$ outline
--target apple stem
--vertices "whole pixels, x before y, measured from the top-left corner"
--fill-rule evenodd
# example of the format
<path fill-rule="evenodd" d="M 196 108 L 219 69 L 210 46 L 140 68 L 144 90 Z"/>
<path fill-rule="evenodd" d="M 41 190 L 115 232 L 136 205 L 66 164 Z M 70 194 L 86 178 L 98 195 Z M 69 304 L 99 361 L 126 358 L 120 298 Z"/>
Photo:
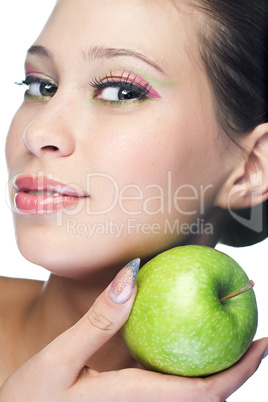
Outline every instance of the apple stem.
<path fill-rule="evenodd" d="M 220 299 L 221 304 L 224 301 L 234 297 L 247 291 L 253 288 L 255 284 L 252 280 L 248 280 L 250 281 L 243 287 L 239 290 L 235 292 Z"/>

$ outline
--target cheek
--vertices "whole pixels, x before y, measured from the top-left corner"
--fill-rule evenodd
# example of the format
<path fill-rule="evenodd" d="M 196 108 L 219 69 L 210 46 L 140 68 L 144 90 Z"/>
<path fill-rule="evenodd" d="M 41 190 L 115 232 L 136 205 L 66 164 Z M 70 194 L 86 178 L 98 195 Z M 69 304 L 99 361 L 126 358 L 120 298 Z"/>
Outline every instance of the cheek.
<path fill-rule="evenodd" d="M 22 148 L 23 144 L 23 134 L 26 128 L 31 120 L 25 116 L 23 112 L 21 107 L 16 113 L 13 118 L 7 135 L 6 144 L 6 157 L 8 168 L 12 169 L 14 165 L 19 163 L 18 156 Z"/>
<path fill-rule="evenodd" d="M 134 183 L 142 187 L 152 184 L 161 184 L 167 180 L 168 172 L 172 171 L 176 177 L 177 184 L 185 183 L 189 184 L 197 182 L 201 175 L 200 168 L 202 164 L 203 173 L 209 169 L 209 162 L 203 163 L 212 140 L 206 132 L 201 131 L 199 121 L 193 122 L 181 113 L 181 116 L 173 112 L 174 108 L 167 108 L 158 112 L 149 119 L 142 118 L 131 120 L 131 116 L 124 124 L 122 116 L 118 117 L 116 122 L 110 120 L 106 127 L 97 127 L 99 140 L 93 139 L 87 145 L 86 141 L 82 144 L 83 150 L 88 158 L 87 166 L 89 171 L 96 171 L 108 173 L 113 177 L 119 187 Z"/>
<path fill-rule="evenodd" d="M 141 221 L 159 222 L 167 214 L 173 214 L 177 216 L 184 211 L 188 213 L 187 219 L 192 217 L 193 211 L 198 210 L 195 204 L 200 202 L 200 184 L 203 184 L 203 178 L 200 174 L 199 149 L 193 150 L 189 140 L 189 135 L 185 135 L 183 129 L 178 126 L 177 121 L 169 120 L 169 124 L 163 122 L 159 119 L 154 119 L 154 124 L 132 128 L 128 128 L 121 136 L 111 134 L 109 141 L 97 144 L 100 152 L 92 152 L 91 162 L 96 174 L 89 178 L 93 197 L 91 207 L 96 210 L 109 210 L 116 199 L 116 207 L 111 209 L 117 213 L 117 218 L 124 219 L 135 216 Z M 99 176 L 98 172 L 103 172 Z"/>
<path fill-rule="evenodd" d="M 6 156 L 8 167 L 15 165 L 20 163 L 20 154 L 26 151 L 23 141 L 23 136 L 26 129 L 35 118 L 42 109 L 42 105 L 37 105 L 37 104 L 30 108 L 27 103 L 23 103 L 14 116 L 11 123 L 10 128 L 7 135 L 6 146 Z"/>
<path fill-rule="evenodd" d="M 16 149 L 19 142 L 20 136 L 17 130 L 18 128 L 18 124 L 16 124 L 16 114 L 12 121 L 7 135 L 6 142 L 5 153 L 6 151 L 6 159 L 8 167 L 9 169 L 11 164 L 12 166 L 12 160 L 16 159 L 16 158 L 14 154 Z"/>

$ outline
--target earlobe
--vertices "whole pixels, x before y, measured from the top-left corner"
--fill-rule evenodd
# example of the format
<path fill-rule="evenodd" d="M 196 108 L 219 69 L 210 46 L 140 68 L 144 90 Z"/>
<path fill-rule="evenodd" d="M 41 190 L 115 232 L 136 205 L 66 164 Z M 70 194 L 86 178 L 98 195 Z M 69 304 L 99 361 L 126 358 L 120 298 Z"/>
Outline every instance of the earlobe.
<path fill-rule="evenodd" d="M 241 145 L 250 150 L 247 156 L 245 156 L 234 170 L 225 183 L 218 196 L 216 201 L 216 205 L 225 209 L 241 209 L 250 207 L 261 203 L 268 199 L 268 123 L 266 123 L 256 127 L 251 133 L 247 135 Z"/>

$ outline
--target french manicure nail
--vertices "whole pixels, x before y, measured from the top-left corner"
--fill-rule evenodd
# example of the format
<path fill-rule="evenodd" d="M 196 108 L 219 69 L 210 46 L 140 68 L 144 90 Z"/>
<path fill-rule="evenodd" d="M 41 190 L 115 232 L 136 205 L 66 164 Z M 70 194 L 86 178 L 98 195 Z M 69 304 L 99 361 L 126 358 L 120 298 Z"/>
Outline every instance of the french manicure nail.
<path fill-rule="evenodd" d="M 116 276 L 111 285 L 109 290 L 108 295 L 111 301 L 117 304 L 123 304 L 131 297 L 135 283 L 140 264 L 140 260 L 141 259 L 137 258 L 128 263 L 125 267 L 122 268 Z"/>

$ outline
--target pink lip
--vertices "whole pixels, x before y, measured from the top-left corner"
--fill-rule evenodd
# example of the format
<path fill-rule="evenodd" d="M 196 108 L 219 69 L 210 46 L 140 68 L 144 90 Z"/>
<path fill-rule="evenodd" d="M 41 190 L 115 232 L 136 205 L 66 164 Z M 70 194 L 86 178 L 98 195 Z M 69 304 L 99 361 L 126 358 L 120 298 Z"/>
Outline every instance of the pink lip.
<path fill-rule="evenodd" d="M 57 212 L 62 209 L 74 207 L 78 202 L 80 198 L 89 196 L 79 189 L 75 189 L 45 176 L 26 175 L 22 174 L 17 176 L 14 181 L 14 186 L 17 191 L 14 198 L 14 202 L 17 209 L 20 213 L 27 215 L 45 214 Z M 31 193 L 28 192 L 35 192 L 37 194 Z"/>

